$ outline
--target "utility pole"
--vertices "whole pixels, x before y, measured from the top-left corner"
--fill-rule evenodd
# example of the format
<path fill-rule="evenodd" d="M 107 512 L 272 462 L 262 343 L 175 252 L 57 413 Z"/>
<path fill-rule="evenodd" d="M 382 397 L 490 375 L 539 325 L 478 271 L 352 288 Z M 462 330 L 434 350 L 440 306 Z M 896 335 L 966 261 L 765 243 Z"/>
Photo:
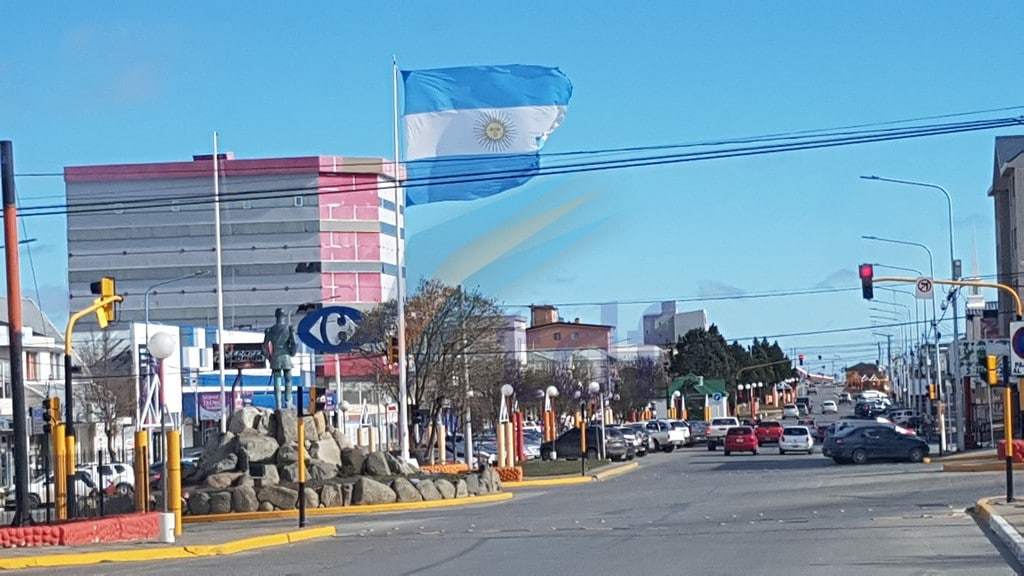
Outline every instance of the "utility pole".
<path fill-rule="evenodd" d="M 14 177 L 14 166 L 12 141 L 0 141 L 0 182 L 2 189 L 7 287 L 8 321 L 12 394 L 12 406 L 15 449 L 15 482 L 16 510 L 12 525 L 23 526 L 31 522 L 31 511 L 29 506 L 28 443 L 27 415 L 22 358 L 22 318 L 16 196 Z"/>

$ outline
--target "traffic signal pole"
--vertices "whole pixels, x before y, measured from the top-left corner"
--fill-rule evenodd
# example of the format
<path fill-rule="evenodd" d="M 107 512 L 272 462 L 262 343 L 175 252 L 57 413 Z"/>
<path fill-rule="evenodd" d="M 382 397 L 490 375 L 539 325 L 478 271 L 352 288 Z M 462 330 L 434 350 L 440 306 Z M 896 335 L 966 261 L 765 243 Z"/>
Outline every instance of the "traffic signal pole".
<path fill-rule="evenodd" d="M 27 408 L 25 394 L 22 349 L 23 343 L 18 230 L 12 141 L 0 141 L 0 185 L 2 189 L 8 314 L 9 358 L 11 372 L 13 428 L 15 449 L 15 483 L 16 511 L 11 525 L 23 526 L 31 522 L 29 496 Z"/>

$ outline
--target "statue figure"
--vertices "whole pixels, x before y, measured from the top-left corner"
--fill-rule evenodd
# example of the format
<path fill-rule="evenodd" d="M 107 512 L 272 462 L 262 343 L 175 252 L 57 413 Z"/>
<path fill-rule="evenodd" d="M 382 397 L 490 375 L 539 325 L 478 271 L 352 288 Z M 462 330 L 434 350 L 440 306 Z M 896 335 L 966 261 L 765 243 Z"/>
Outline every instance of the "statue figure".
<path fill-rule="evenodd" d="M 267 357 L 270 361 L 275 398 L 275 409 L 282 410 L 281 385 L 281 379 L 284 383 L 285 392 L 285 403 L 287 408 L 293 408 L 291 372 L 292 367 L 291 358 L 296 352 L 296 345 L 293 328 L 286 321 L 285 315 L 282 309 L 278 308 L 275 312 L 275 324 L 265 331 L 263 346 Z"/>

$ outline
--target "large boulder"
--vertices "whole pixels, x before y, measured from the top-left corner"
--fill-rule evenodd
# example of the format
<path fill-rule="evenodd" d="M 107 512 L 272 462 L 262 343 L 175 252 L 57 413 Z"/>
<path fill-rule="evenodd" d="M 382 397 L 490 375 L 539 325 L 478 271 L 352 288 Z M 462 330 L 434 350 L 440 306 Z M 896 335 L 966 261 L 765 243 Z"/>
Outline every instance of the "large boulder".
<path fill-rule="evenodd" d="M 296 443 L 292 442 L 293 443 L 283 444 L 278 448 L 275 458 L 277 465 L 293 464 L 298 461 L 298 449 Z"/>
<path fill-rule="evenodd" d="M 296 462 L 291 464 L 283 465 L 278 466 L 280 481 L 287 483 L 293 483 L 298 482 L 298 467 Z"/>
<path fill-rule="evenodd" d="M 322 439 L 327 433 L 327 421 L 325 413 L 320 410 L 312 415 L 315 435 L 312 439 Z"/>
<path fill-rule="evenodd" d="M 367 475 L 374 476 L 390 476 L 392 472 L 385 457 L 385 453 L 381 452 L 371 452 L 365 459 L 362 472 Z"/>
<path fill-rule="evenodd" d="M 412 483 L 406 478 L 402 476 L 398 476 L 391 482 L 391 488 L 396 494 L 398 502 L 411 502 L 420 501 L 423 499 L 420 493 Z"/>
<path fill-rule="evenodd" d="M 309 456 L 314 459 L 324 461 L 336 466 L 341 465 L 341 450 L 334 438 L 328 435 L 322 439 L 313 442 L 310 447 Z"/>
<path fill-rule="evenodd" d="M 261 485 L 275 485 L 281 480 L 277 466 L 270 464 L 266 464 L 263 468 L 263 475 L 260 477 Z"/>
<path fill-rule="evenodd" d="M 443 498 L 442 494 L 439 490 L 434 481 L 429 479 L 423 479 L 416 486 L 423 500 L 428 501 L 439 500 Z M 454 487 L 451 488 L 454 492 Z"/>
<path fill-rule="evenodd" d="M 469 495 L 474 496 L 481 494 L 481 489 L 480 480 L 478 475 L 474 473 L 475 474 L 467 474 L 465 478 L 465 482 L 467 491 Z"/>
<path fill-rule="evenodd" d="M 481 474 L 482 481 L 486 483 L 489 492 L 498 492 L 502 489 L 500 477 L 495 468 L 488 466 Z"/>
<path fill-rule="evenodd" d="M 246 473 L 243 473 L 235 482 L 232 486 L 239 487 L 255 487 L 255 482 L 253 477 Z"/>
<path fill-rule="evenodd" d="M 230 491 L 219 491 L 215 492 L 210 492 L 209 496 L 210 514 L 223 514 L 231 512 L 232 504 L 232 495 Z"/>
<path fill-rule="evenodd" d="M 237 436 L 229 431 L 221 435 L 212 436 L 205 445 L 199 463 L 199 467 L 205 475 L 233 470 L 237 464 L 237 457 L 234 453 L 237 447 Z"/>
<path fill-rule="evenodd" d="M 201 491 L 195 491 L 188 497 L 188 512 L 193 515 L 202 515 L 209 514 L 210 510 L 210 500 L 209 493 Z"/>
<path fill-rule="evenodd" d="M 384 454 L 392 474 L 409 476 L 416 473 L 416 469 L 406 462 L 386 451 Z"/>
<path fill-rule="evenodd" d="M 343 494 L 340 486 L 336 484 L 329 484 L 331 483 L 323 485 L 320 495 L 320 503 L 325 507 L 339 507 L 344 505 Z"/>
<path fill-rule="evenodd" d="M 315 424 L 315 420 L 313 416 L 304 416 L 302 420 L 304 427 L 304 438 L 306 447 L 308 448 L 312 442 L 319 439 L 319 435 Z"/>
<path fill-rule="evenodd" d="M 363 469 L 366 456 L 365 451 L 360 447 L 341 449 L 341 455 L 342 467 L 341 474 L 345 476 L 353 476 L 361 474 Z"/>
<path fill-rule="evenodd" d="M 245 455 L 246 461 L 250 463 L 264 463 L 274 461 L 279 445 L 275 439 L 269 436 L 261 434 L 251 430 L 248 430 L 238 435 L 237 439 L 238 445 L 238 452 Z"/>
<path fill-rule="evenodd" d="M 231 486 L 244 474 L 241 472 L 222 472 L 208 475 L 204 484 L 211 489 L 221 490 Z"/>
<path fill-rule="evenodd" d="M 305 505 L 307 509 L 311 508 L 315 508 L 319 507 L 320 503 L 320 499 L 318 494 L 313 488 L 307 487 L 304 489 L 305 501 Z"/>
<path fill-rule="evenodd" d="M 278 509 L 295 509 L 298 497 L 298 492 L 296 490 L 282 486 L 266 486 L 261 488 L 257 495 L 258 499 L 261 503 L 268 502 Z"/>
<path fill-rule="evenodd" d="M 352 496 L 351 500 L 352 504 L 375 504 L 392 503 L 396 501 L 396 494 L 390 487 L 371 478 L 363 476 L 359 478 L 354 484 L 352 490 Z"/>
<path fill-rule="evenodd" d="M 340 429 L 335 429 L 331 431 L 331 435 L 342 450 L 352 448 L 352 444 L 351 441 L 345 433 Z"/>
<path fill-rule="evenodd" d="M 456 486 L 452 484 L 448 479 L 440 478 L 434 481 L 434 484 L 443 499 L 453 499 L 456 495 Z M 423 493 L 422 487 L 420 492 Z"/>
<path fill-rule="evenodd" d="M 275 436 L 279 444 L 283 445 L 297 442 L 298 434 L 297 426 L 298 418 L 294 411 L 284 410 L 279 410 L 275 412 L 274 425 Z"/>
<path fill-rule="evenodd" d="M 229 453 L 221 459 L 215 462 L 211 462 L 208 466 L 204 467 L 204 472 L 207 474 L 216 474 L 222 472 L 234 471 L 238 466 L 239 459 L 235 453 Z"/>
<path fill-rule="evenodd" d="M 229 419 L 227 430 L 237 435 L 244 431 L 249 430 L 260 432 L 261 421 L 267 418 L 269 412 L 264 409 L 248 406 L 240 409 L 232 413 Z M 266 433 L 266 421 L 261 425 L 264 429 L 262 433 Z"/>
<path fill-rule="evenodd" d="M 455 485 L 455 498 L 466 498 L 469 494 L 467 486 L 467 483 L 465 479 L 459 478 Z"/>
<path fill-rule="evenodd" d="M 306 465 L 308 482 L 321 483 L 336 476 L 338 471 L 337 465 L 317 459 L 310 459 Z"/>
<path fill-rule="evenodd" d="M 343 506 L 350 506 L 352 503 L 353 487 L 353 483 L 345 483 L 341 485 Z"/>
<path fill-rule="evenodd" d="M 232 492 L 231 505 L 232 512 L 253 512 L 259 509 L 259 501 L 257 498 L 255 489 L 249 485 L 235 488 Z"/>

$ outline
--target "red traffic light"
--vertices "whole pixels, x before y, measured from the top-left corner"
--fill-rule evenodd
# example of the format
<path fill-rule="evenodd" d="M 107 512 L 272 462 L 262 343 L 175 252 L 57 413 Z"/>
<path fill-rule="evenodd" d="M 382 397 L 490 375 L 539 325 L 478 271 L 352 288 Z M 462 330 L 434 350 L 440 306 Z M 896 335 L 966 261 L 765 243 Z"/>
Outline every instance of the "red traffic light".
<path fill-rule="evenodd" d="M 869 300 L 873 299 L 873 265 L 868 263 L 859 265 L 859 275 L 862 285 L 862 295 L 864 299 Z"/>
<path fill-rule="evenodd" d="M 859 277 L 862 279 L 873 279 L 873 264 L 859 264 Z"/>

